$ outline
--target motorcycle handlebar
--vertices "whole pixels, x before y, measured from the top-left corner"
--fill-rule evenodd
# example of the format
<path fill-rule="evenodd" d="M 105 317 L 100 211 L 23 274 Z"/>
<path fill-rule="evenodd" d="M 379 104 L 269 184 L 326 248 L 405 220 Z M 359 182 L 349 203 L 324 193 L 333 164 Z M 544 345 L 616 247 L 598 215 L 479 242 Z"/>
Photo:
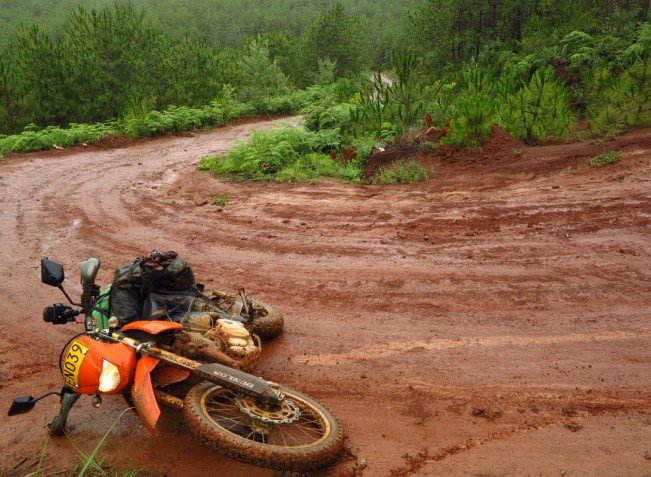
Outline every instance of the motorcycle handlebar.
<path fill-rule="evenodd" d="M 43 313 L 43 321 L 51 323 L 56 325 L 59 324 L 64 324 L 75 321 L 77 316 L 79 316 L 80 312 L 71 308 L 71 307 L 58 303 L 60 304 L 55 304 L 49 307 L 44 308 Z"/>

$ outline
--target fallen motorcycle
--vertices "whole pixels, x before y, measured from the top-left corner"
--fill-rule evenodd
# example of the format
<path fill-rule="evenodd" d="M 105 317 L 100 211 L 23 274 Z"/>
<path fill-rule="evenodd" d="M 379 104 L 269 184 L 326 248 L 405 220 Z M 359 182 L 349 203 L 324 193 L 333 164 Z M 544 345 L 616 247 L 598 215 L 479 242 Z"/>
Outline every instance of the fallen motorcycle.
<path fill-rule="evenodd" d="M 73 303 L 63 288 L 64 270 L 62 265 L 47 259 L 41 261 L 42 282 L 60 289 L 73 306 L 81 307 L 80 311 L 59 303 L 44 309 L 44 322 L 59 324 L 75 322 L 78 315 L 84 314 L 85 333 L 72 338 L 64 347 L 59 364 L 64 383 L 62 390 L 39 397 L 23 396 L 15 398 L 8 412 L 9 416 L 30 411 L 39 400 L 50 394 L 59 394 L 62 408 L 50 425 L 50 435 L 63 435 L 69 412 L 81 394 L 93 395 L 93 405 L 101 405 L 101 395 L 121 394 L 135 410 L 150 433 L 154 434 L 160 414 L 159 404 L 180 408 L 187 427 L 207 445 L 221 453 L 241 461 L 273 469 L 303 471 L 320 467 L 334 460 L 343 447 L 343 434 L 340 424 L 330 411 L 310 397 L 286 387 L 217 363 L 202 363 L 167 351 L 184 325 L 168 321 L 137 321 L 126 324 L 117 331 L 117 320 L 109 320 L 108 328 L 99 328 L 91 313 L 100 291 L 94 282 L 101 263 L 94 257 L 81 263 L 82 303 Z M 182 397 L 166 391 L 178 383 L 192 379 L 200 381 Z"/>
<path fill-rule="evenodd" d="M 177 335 L 171 351 L 186 357 L 206 362 L 215 362 L 251 373 L 256 367 L 262 355 L 262 339 L 269 339 L 281 333 L 284 321 L 279 310 L 260 301 L 247 297 L 243 288 L 235 294 L 205 291 L 204 286 L 198 283 L 189 264 L 173 251 L 161 252 L 154 250 L 149 256 L 141 257 L 116 269 L 113 282 L 101 291 L 95 302 L 93 316 L 101 329 L 106 329 L 109 317 L 116 316 L 120 327 L 133 321 L 148 320 L 172 321 L 182 324 L 185 332 Z"/>

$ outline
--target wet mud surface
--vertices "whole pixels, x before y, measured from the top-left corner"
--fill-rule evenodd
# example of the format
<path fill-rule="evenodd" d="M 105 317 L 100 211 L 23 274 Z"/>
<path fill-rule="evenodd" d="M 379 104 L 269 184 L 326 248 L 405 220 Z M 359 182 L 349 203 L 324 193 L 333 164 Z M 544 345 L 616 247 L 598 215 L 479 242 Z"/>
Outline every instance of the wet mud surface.
<path fill-rule="evenodd" d="M 93 253 L 103 260 L 98 282 L 108 283 L 115 268 L 154 248 L 177 251 L 193 265 L 196 275 L 210 288 L 235 290 L 243 285 L 249 294 L 284 310 L 286 334 L 264 346 L 259 374 L 310 394 L 336 412 L 347 432 L 347 451 L 340 461 L 316 475 L 414 476 L 437 475 L 499 476 L 522 475 L 651 475 L 651 131 L 637 131 L 601 145 L 585 143 L 489 150 L 464 156 L 435 155 L 419 159 L 431 172 L 428 182 L 406 186 L 356 186 L 333 181 L 310 185 L 223 182 L 195 168 L 204 154 L 223 152 L 249 133 L 290 119 L 225 127 L 205 134 L 156 140 L 124 148 L 14 157 L 0 164 L 0 243 L 4 267 L 0 288 L 0 402 L 7 407 L 15 394 L 38 395 L 61 386 L 56 363 L 61 348 L 82 326 L 54 326 L 41 322 L 42 307 L 65 300 L 57 290 L 39 284 L 39 259 L 46 255 L 66 265 L 66 289 L 74 296 L 79 294 L 78 262 Z M 235 476 L 275 474 L 218 456 L 190 436 L 177 413 L 164 411 L 159 436 L 150 439 L 135 415 L 128 414 L 119 422 L 100 455 L 117 468 L 144 468 L 152 475 L 185 476 L 216 474 Z M 1 475 L 23 475 L 35 469 L 47 435 L 46 425 L 57 412 L 56 400 L 48 397 L 30 414 L 0 418 Z M 68 437 L 50 439 L 44 461 L 48 473 L 75 467 L 76 446 L 88 452 L 125 406 L 119 398 L 107 398 L 98 410 L 84 396 L 70 415 Z M 587 159 L 600 151 L 622 149 L 622 161 L 602 169 L 588 168 Z M 221 192 L 230 199 L 224 208 L 210 203 Z"/>

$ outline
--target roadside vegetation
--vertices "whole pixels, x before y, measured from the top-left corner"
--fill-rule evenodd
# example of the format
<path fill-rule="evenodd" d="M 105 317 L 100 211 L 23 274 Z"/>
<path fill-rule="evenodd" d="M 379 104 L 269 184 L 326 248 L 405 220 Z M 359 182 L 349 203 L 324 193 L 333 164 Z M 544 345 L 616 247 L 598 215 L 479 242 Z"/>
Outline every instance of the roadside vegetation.
<path fill-rule="evenodd" d="M 554 2 L 429 0 L 401 6 L 399 23 L 370 25 L 369 18 L 380 18 L 379 8 L 390 10 L 399 2 L 375 2 L 362 15 L 351 2 L 334 2 L 308 20 L 302 16 L 295 32 L 270 27 L 226 45 L 196 34 L 179 37 L 163 22 L 153 22 L 150 15 L 128 4 L 88 10 L 78 7 L 57 36 L 37 26 L 19 29 L 0 55 L 0 133 L 0 155 L 87 143 L 113 135 L 148 137 L 221 125 L 241 116 L 302 113 L 304 126 L 256 134 L 224 156 L 203 158 L 201 168 L 238 180 L 316 181 L 323 176 L 354 182 L 393 183 L 419 181 L 427 177 L 415 156 L 381 169 L 374 178 L 364 177 L 365 163 L 374 150 L 403 143 L 425 154 L 441 147 L 478 149 L 496 126 L 528 145 L 593 136 L 606 139 L 630 128 L 651 125 L 651 28 L 648 2 L 631 0 Z M 242 25 L 252 13 L 242 12 L 231 21 Z M 420 137 L 427 130 L 442 131 L 433 139 Z M 287 14 L 293 22 L 302 10 Z"/>
<path fill-rule="evenodd" d="M 123 471 L 119 471 L 105 464 L 103 460 L 99 455 L 101 449 L 115 427 L 125 413 L 131 410 L 130 408 L 124 411 L 118 416 L 100 439 L 94 448 L 88 454 L 80 449 L 74 441 L 70 441 L 77 451 L 77 465 L 73 464 L 70 469 L 57 471 L 53 472 L 45 461 L 46 453 L 50 438 L 48 437 L 44 442 L 39 459 L 34 470 L 25 474 L 25 477 L 43 477 L 57 475 L 83 477 L 137 477 L 143 473 L 138 469 L 132 469 Z"/>
<path fill-rule="evenodd" d="M 372 180 L 372 184 L 388 185 L 400 183 L 401 184 L 405 184 L 418 182 L 427 179 L 428 174 L 414 159 L 395 162 L 390 166 L 382 168 L 375 174 Z"/>
<path fill-rule="evenodd" d="M 593 157 L 588 160 L 588 164 L 595 168 L 601 168 L 614 163 L 618 162 L 621 158 L 621 151 L 609 151 L 611 152 L 606 152 Z"/>

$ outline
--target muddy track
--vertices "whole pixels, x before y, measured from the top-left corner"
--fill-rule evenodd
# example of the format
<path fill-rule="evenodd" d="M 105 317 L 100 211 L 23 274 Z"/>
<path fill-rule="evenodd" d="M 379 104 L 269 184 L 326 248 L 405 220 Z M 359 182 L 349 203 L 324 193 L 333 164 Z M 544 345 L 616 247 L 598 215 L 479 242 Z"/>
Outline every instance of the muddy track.
<path fill-rule="evenodd" d="M 187 137 L 156 140 L 123 149 L 46 153 L 8 159 L 0 168 L 1 234 L 5 279 L 0 282 L 2 332 L 0 336 L 0 395 L 6 405 L 13 394 L 37 394 L 60 386 L 55 364 L 60 347 L 78 329 L 47 326 L 40 321 L 42 306 L 62 299 L 57 291 L 39 285 L 38 260 L 44 254 L 63 262 L 68 272 L 67 289 L 78 294 L 78 261 L 94 253 L 102 258 L 101 284 L 110 280 L 112 269 L 153 248 L 174 250 L 186 257 L 209 287 L 234 290 L 244 285 L 249 293 L 284 310 L 286 334 L 265 346 L 260 374 L 310 394 L 335 411 L 347 431 L 347 454 L 335 465 L 318 473 L 329 475 L 560 475 L 649 475 L 651 431 L 651 254 L 650 249 L 651 131 L 633 132 L 603 146 L 585 143 L 532 148 L 513 154 L 437 159 L 427 164 L 433 175 L 425 184 L 392 187 L 352 186 L 329 180 L 317 186 L 222 182 L 196 170 L 196 161 L 205 154 L 225 151 L 251 130 L 273 126 L 275 122 L 258 122 Z M 207 469 L 227 475 L 273 475 L 269 472 L 219 457 L 190 437 L 174 413 L 164 416 L 159 436 L 150 440 L 134 415 L 125 416 L 103 450 L 107 461 L 122 467 L 145 467 L 154 475 L 205 475 Z M 1 419 L 2 474 L 23 475 L 36 465 L 56 403 L 50 400 L 28 415 Z M 50 441 L 45 462 L 51 471 L 74 467 L 75 445 L 90 450 L 124 404 L 108 398 L 98 411 L 84 398 L 70 416 L 70 437 Z M 620 163 L 598 170 L 587 167 L 586 158 L 604 148 L 624 151 Z M 220 192 L 230 199 L 224 208 L 209 203 Z"/>

